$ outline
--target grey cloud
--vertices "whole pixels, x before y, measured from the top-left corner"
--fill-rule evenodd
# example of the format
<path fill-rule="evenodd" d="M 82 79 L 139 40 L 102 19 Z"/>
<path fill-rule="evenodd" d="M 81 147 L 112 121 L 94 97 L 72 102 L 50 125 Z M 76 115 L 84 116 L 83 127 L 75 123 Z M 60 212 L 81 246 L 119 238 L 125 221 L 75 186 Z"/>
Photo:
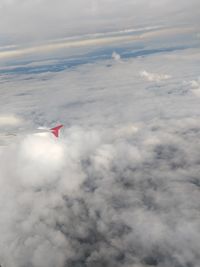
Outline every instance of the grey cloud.
<path fill-rule="evenodd" d="M 0 148 L 0 263 L 4 267 L 84 267 L 104 266 L 145 267 L 149 266 L 166 267 L 198 267 L 200 262 L 199 247 L 200 240 L 199 199 L 199 135 L 200 131 L 199 108 L 199 99 L 190 91 L 199 87 L 199 49 L 189 49 L 184 51 L 164 52 L 157 54 L 118 61 L 108 60 L 79 66 L 56 73 L 23 74 L 1 74 L 0 106 L 1 118 L 12 128 L 11 121 L 16 118 L 24 123 L 15 126 L 19 132 L 17 142 Z M 55 139 L 51 136 L 42 137 L 31 135 L 22 135 L 23 128 L 33 129 L 39 126 L 51 127 L 59 121 L 66 125 L 60 139 Z M 139 71 L 144 69 L 149 73 L 170 74 L 171 78 L 160 83 L 143 81 Z"/>
<path fill-rule="evenodd" d="M 78 34 L 102 32 L 119 29 L 153 25 L 157 24 L 174 25 L 182 23 L 191 25 L 195 23 L 198 27 L 199 17 L 198 11 L 199 9 L 199 1 L 193 0 L 189 2 L 181 0 L 175 2 L 170 0 L 164 0 L 160 1 L 154 0 L 130 1 L 122 2 L 117 0 L 105 1 L 105 0 L 69 1 L 60 0 L 55 3 L 53 0 L 27 1 L 21 1 L 16 0 L 12 1 L 1 1 L 0 6 L 0 14 L 1 18 L 0 33 L 5 37 L 3 43 L 13 39 L 19 43 L 34 41 L 40 41 L 51 38 L 59 38 Z"/>
<path fill-rule="evenodd" d="M 198 266 L 200 258 L 199 251 L 199 177 L 199 158 L 198 135 L 200 131 L 198 120 L 185 119 L 185 120 L 156 121 L 140 128 L 137 132 L 115 135 L 116 129 L 103 129 L 99 131 L 73 127 L 66 130 L 62 141 L 56 142 L 52 139 L 44 139 L 33 137 L 29 137 L 16 146 L 1 153 L 1 252 L 0 256 L 3 266 L 116 266 Z"/>

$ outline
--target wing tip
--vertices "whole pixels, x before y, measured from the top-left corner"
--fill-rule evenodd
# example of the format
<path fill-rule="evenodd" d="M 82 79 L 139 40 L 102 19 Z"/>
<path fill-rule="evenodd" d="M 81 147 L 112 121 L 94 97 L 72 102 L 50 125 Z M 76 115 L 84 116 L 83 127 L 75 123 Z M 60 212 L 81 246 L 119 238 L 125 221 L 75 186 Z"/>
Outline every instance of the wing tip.
<path fill-rule="evenodd" d="M 58 138 L 59 136 L 59 130 L 65 125 L 61 124 L 57 126 L 50 129 L 52 134 L 56 137 Z"/>

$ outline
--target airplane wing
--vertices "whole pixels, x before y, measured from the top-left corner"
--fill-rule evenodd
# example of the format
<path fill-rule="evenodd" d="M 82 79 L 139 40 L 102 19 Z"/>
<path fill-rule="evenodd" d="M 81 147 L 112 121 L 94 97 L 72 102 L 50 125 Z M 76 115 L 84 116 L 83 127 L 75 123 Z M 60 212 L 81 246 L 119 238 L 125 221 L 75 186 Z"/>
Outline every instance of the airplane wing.
<path fill-rule="evenodd" d="M 44 136 L 48 134 L 48 133 L 52 133 L 54 137 L 58 138 L 59 136 L 60 130 L 63 126 L 64 125 L 59 125 L 53 128 L 40 127 L 37 129 L 28 131 L 22 130 L 24 131 L 18 130 L 20 131 L 15 130 L 15 131 L 4 132 L 4 131 L 0 129 L 0 146 L 6 146 L 10 143 L 12 143 L 12 141 L 18 137 L 26 135 L 37 135 Z"/>
<path fill-rule="evenodd" d="M 59 136 L 59 131 L 63 126 L 64 125 L 59 125 L 55 127 L 50 129 L 52 134 L 56 137 L 58 138 Z"/>

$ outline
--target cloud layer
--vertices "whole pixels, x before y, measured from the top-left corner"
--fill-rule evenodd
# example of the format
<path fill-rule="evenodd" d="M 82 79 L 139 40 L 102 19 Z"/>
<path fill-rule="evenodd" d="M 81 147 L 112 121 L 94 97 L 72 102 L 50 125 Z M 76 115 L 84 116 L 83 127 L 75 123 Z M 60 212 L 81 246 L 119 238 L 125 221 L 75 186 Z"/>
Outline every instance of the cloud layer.
<path fill-rule="evenodd" d="M 200 129 L 198 120 L 190 119 L 181 120 L 157 121 L 144 125 L 124 125 L 117 129 L 110 128 L 99 130 L 91 130 L 78 127 L 73 127 L 66 130 L 61 141 L 55 139 L 31 136 L 23 140 L 17 145 L 8 149 L 1 154 L 1 195 L 1 216 L 0 223 L 1 231 L 0 256 L 2 265 L 10 267 L 33 266 L 43 267 L 68 266 L 141 266 L 198 266 L 200 258 L 199 249 L 200 238 L 199 231 L 199 157 L 198 136 Z"/>
<path fill-rule="evenodd" d="M 151 42 L 152 47 L 132 58 L 125 57 L 123 50 L 115 51 L 121 55 L 120 61 L 111 57 L 114 50 L 110 48 L 110 60 L 95 60 L 84 65 L 79 64 L 57 72 L 43 71 L 36 73 L 21 71 L 9 73 L 0 73 L 0 109 L 1 133 L 18 133 L 17 141 L 0 148 L 0 264 L 4 267 L 117 267 L 187 267 L 198 267 L 200 261 L 199 246 L 200 242 L 199 197 L 199 142 L 200 124 L 199 97 L 193 92 L 199 88 L 199 49 L 175 50 L 155 48 Z M 56 139 L 51 135 L 40 136 L 32 134 L 39 126 L 50 127 L 62 122 L 65 126 L 60 139 Z M 43 63 L 35 61 L 35 68 Z"/>
<path fill-rule="evenodd" d="M 16 0 L 8 1 L 1 0 L 0 7 L 0 15 L 1 19 L 0 32 L 3 37 L 2 44 L 11 43 L 14 41 L 20 43 L 32 41 L 39 41 L 51 38 L 53 39 L 72 35 L 110 31 L 114 29 L 124 29 L 128 28 L 161 24 L 169 25 L 182 23 L 187 24 L 194 24 L 198 25 L 199 21 L 199 0 L 186 1 L 180 0 L 175 2 L 171 0 L 149 0 L 127 0 L 125 3 L 118 0 L 112 0 L 108 1 L 104 0 L 88 0 L 84 1 L 78 0 L 73 1 L 69 0 L 60 0 L 56 3 L 52 0 L 22 1 Z"/>

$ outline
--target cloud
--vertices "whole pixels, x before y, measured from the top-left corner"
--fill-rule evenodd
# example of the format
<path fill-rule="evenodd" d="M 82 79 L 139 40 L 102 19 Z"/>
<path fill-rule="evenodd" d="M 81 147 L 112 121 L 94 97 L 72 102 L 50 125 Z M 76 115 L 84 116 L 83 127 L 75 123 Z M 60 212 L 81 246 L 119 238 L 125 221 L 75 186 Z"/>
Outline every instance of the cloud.
<path fill-rule="evenodd" d="M 117 61 L 119 61 L 121 58 L 120 54 L 119 54 L 114 51 L 112 54 L 112 58 Z"/>
<path fill-rule="evenodd" d="M 0 118 L 0 126 L 16 126 L 20 124 L 22 124 L 23 120 L 15 115 L 1 115 Z"/>
<path fill-rule="evenodd" d="M 100 130 L 75 127 L 67 128 L 61 140 L 31 136 L 26 138 L 14 147 L 10 147 L 1 154 L 1 176 L 0 180 L 1 216 L 0 220 L 1 230 L 1 247 L 0 258 L 3 266 L 38 266 L 42 267 L 61 266 L 127 266 L 185 266 L 189 263 L 193 266 L 198 266 L 199 240 L 199 219 L 197 215 L 199 208 L 199 181 L 198 177 L 199 169 L 198 165 L 199 151 L 198 145 L 199 121 L 194 119 L 171 120 L 164 124 L 160 120 L 142 126 L 136 131 L 124 131 L 128 128 L 136 129 L 134 125 L 124 126 L 116 130 L 121 133 L 116 135 L 115 127 Z M 155 143 L 149 142 L 152 138 L 157 139 Z"/>
<path fill-rule="evenodd" d="M 140 74 L 140 76 L 146 80 L 152 82 L 159 82 L 161 81 L 170 79 L 171 77 L 170 75 L 164 74 L 150 73 L 144 70 L 145 71 L 141 71 Z"/>
<path fill-rule="evenodd" d="M 134 35 L 127 34 L 127 35 L 122 33 L 124 32 L 118 31 L 120 32 L 115 32 L 115 36 L 111 36 L 114 34 L 111 32 L 109 37 L 109 34 L 93 34 L 85 36 L 78 36 L 75 38 L 66 38 L 59 42 L 45 43 L 45 44 L 26 47 L 21 48 L 17 46 L 17 49 L 13 49 L 5 50 L 0 51 L 0 58 L 4 59 L 5 58 L 18 58 L 22 56 L 31 55 L 43 54 L 51 52 L 51 53 L 57 51 L 64 49 L 74 48 L 89 47 L 103 45 L 107 45 L 115 43 L 134 41 L 137 41 L 141 39 L 141 38 L 145 38 L 145 32 L 142 36 L 138 35 L 132 36 Z"/>
<path fill-rule="evenodd" d="M 80 0 L 71 1 L 59 0 L 58 4 L 52 0 L 22 1 L 17 0 L 9 1 L 2 0 L 0 4 L 0 14 L 1 20 L 0 31 L 2 36 L 4 37 L 2 43 L 23 43 L 39 41 L 49 39 L 53 39 L 80 34 L 101 32 L 105 32 L 110 30 L 125 29 L 135 27 L 154 25 L 160 24 L 164 25 L 194 24 L 198 26 L 199 18 L 198 14 L 199 0 L 193 0 L 189 4 L 188 1 L 179 0 L 175 3 L 171 0 L 152 1 L 144 0 L 140 1 L 136 0 L 127 0 L 125 4 L 118 0 L 112 0 L 108 1 L 104 0 L 88 0 L 83 2 Z"/>
<path fill-rule="evenodd" d="M 183 50 L 183 38 L 185 42 L 186 47 L 187 40 L 191 38 L 196 34 L 196 30 L 191 27 L 178 27 L 168 28 L 161 26 L 150 26 L 134 29 L 130 29 L 89 34 L 78 35 L 71 37 L 62 38 L 48 41 L 38 42 L 15 46 L 2 46 L 1 49 L 0 54 L 2 69 L 9 69 L 12 62 L 15 61 L 15 67 L 18 60 L 23 68 L 23 63 L 31 65 L 34 65 L 37 60 L 39 65 L 43 61 L 55 61 L 62 58 L 72 57 L 74 55 L 81 54 L 89 54 L 92 50 L 101 48 L 109 45 L 114 47 L 117 46 L 123 46 L 129 44 L 136 45 L 142 42 L 147 45 L 149 41 L 150 47 L 152 42 L 163 42 L 163 38 L 172 40 L 169 44 L 165 41 L 165 47 L 171 46 L 167 49 L 182 49 L 178 45 L 179 43 L 173 41 L 175 48 L 171 43 L 174 38 L 181 39 L 181 45 Z M 116 52 L 114 51 L 113 55 L 115 56 Z M 187 45 L 191 45 L 191 41 Z M 197 41 L 194 37 L 194 42 Z"/>
<path fill-rule="evenodd" d="M 6 122 L 12 121 L 11 117 L 22 118 L 26 123 L 28 135 L 22 134 L 20 124 L 16 125 L 18 140 L 0 149 L 0 265 L 5 266 L 57 267 L 74 266 L 145 267 L 149 266 L 160 267 L 181 267 L 190 266 L 199 267 L 199 245 L 200 241 L 199 228 L 199 134 L 200 130 L 199 111 L 199 99 L 191 93 L 191 80 L 193 86 L 197 86 L 199 74 L 198 49 L 185 50 L 152 54 L 123 60 L 123 64 L 115 64 L 112 59 L 106 60 L 99 60 L 60 71 L 31 73 L 18 72 L 1 74 L 0 111 Z M 51 135 L 41 136 L 30 134 L 32 129 L 50 127 L 58 123 L 63 123 L 66 127 L 59 140 Z M 143 79 L 138 79 L 138 70 L 153 70 L 146 73 L 160 78 L 167 73 L 172 77 L 161 82 L 148 83 Z"/>
<path fill-rule="evenodd" d="M 198 97 L 200 97 L 200 79 L 196 80 L 192 80 L 190 83 L 192 90 L 191 90 L 193 94 L 197 96 Z"/>

